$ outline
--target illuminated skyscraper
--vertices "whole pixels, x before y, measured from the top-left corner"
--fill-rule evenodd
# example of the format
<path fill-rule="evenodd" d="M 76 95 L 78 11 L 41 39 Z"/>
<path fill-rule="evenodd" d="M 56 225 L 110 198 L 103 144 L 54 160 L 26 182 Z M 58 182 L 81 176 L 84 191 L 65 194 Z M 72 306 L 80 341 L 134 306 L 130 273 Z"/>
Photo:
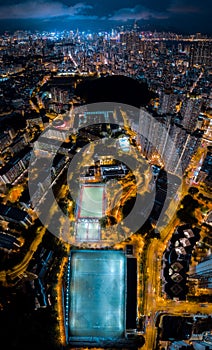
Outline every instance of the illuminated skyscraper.
<path fill-rule="evenodd" d="M 183 118 L 182 123 L 183 127 L 189 131 L 194 131 L 196 127 L 198 121 L 198 117 L 200 113 L 202 104 L 202 100 L 199 98 L 190 98 L 185 101 L 184 101 L 182 106 L 181 109 L 181 114 Z"/>

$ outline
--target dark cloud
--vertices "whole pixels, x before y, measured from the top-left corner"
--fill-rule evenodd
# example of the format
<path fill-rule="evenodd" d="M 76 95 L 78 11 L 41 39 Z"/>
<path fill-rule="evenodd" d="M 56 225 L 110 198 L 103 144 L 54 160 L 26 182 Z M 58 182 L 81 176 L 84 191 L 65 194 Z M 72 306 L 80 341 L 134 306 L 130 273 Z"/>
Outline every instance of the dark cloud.
<path fill-rule="evenodd" d="M 139 20 L 143 19 L 144 20 L 148 20 L 152 18 L 160 19 L 164 19 L 169 17 L 168 16 L 165 12 L 162 12 L 154 11 L 140 5 L 138 5 L 132 8 L 122 8 L 116 11 L 115 12 L 110 18 L 111 20 L 122 21 L 135 20 Z"/>
<path fill-rule="evenodd" d="M 86 21 L 90 20 L 102 23 L 108 21 L 108 25 L 112 23 L 125 23 L 129 21 L 140 21 L 141 24 L 156 23 L 165 28 L 171 25 L 179 30 L 194 31 L 211 32 L 210 17 L 212 6 L 212 0 L 206 0 L 202 1 L 196 0 L 108 0 L 8 0 L 0 3 L 0 17 L 1 21 L 10 19 L 14 21 L 25 20 L 36 21 L 47 21 L 58 24 L 58 20 L 62 20 L 64 24 L 66 19 L 71 20 Z"/>
<path fill-rule="evenodd" d="M 75 0 L 9 0 L 0 6 L 0 19 L 13 18 L 50 18 L 64 16 L 70 16 L 78 18 L 78 16 L 93 16 L 96 18 L 104 16 L 117 21 L 137 20 L 141 19 L 148 20 L 153 18 L 158 19 L 164 19 L 169 18 L 174 14 L 196 13 L 201 12 L 201 5 L 203 8 L 203 4 L 196 0 L 165 0 L 161 1 L 155 0 L 150 1 L 145 0 L 141 1 L 135 0 L 119 0 L 115 1 L 109 0 L 100 2 L 93 0 L 86 2 L 78 2 Z M 205 0 L 204 4 L 209 1 Z"/>
<path fill-rule="evenodd" d="M 84 3 L 77 3 L 73 6 L 69 6 L 59 1 L 41 0 L 36 1 L 32 1 L 22 2 L 6 5 L 0 6 L 0 19 L 12 19 L 47 18 L 51 18 L 65 16 L 70 16 L 73 18 L 80 19 L 85 16 L 88 9 L 92 9 L 92 6 Z"/>
<path fill-rule="evenodd" d="M 191 1 L 173 0 L 167 10 L 172 13 L 177 14 L 195 13 L 199 13 L 202 11 L 199 1 L 197 2 L 199 3 L 195 3 L 195 1 Z"/>

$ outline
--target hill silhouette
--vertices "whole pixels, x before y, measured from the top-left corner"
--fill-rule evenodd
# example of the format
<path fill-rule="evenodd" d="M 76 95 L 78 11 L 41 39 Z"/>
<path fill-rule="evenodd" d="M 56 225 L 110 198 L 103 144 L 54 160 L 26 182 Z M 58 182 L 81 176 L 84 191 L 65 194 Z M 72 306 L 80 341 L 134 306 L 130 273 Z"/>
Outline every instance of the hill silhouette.
<path fill-rule="evenodd" d="M 79 83 L 76 89 L 76 95 L 77 95 L 84 99 L 86 103 L 107 102 L 115 102 L 122 103 L 137 107 L 137 108 L 146 106 L 150 102 L 151 98 L 155 97 L 155 93 L 149 90 L 147 84 L 131 78 L 125 76 L 116 75 L 112 76 L 109 76 L 92 79 L 86 79 Z"/>

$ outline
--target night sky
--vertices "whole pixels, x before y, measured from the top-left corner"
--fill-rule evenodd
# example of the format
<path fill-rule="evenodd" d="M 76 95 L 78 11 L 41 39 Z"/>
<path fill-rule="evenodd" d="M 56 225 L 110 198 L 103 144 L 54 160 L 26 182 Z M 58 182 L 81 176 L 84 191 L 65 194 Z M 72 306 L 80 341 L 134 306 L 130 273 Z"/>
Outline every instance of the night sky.
<path fill-rule="evenodd" d="M 113 27 L 119 25 L 132 24 L 135 20 L 145 30 L 154 28 L 157 30 L 171 30 L 184 33 L 194 33 L 198 32 L 211 34 L 211 26 L 212 4 L 212 0 L 119 0 L 89 0 L 85 1 L 69 0 L 7 0 L 6 2 L 1 0 L 0 5 L 0 11 L 1 27 L 3 30 L 8 29 L 39 29 L 43 30 L 79 28 L 81 30 Z"/>

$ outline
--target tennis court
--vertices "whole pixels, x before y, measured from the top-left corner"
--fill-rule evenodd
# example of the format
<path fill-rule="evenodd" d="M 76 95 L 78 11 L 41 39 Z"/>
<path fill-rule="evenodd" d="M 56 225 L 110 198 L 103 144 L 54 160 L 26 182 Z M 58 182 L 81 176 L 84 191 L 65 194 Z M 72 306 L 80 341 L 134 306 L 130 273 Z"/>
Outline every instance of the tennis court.
<path fill-rule="evenodd" d="M 91 219 L 84 219 L 79 221 L 78 221 L 76 225 L 76 237 L 77 241 L 96 241 L 100 240 L 100 226 L 99 222 L 97 222 Z"/>
<path fill-rule="evenodd" d="M 72 252 L 71 257 L 71 271 L 70 294 L 69 326 L 70 336 L 85 337 L 119 338 L 124 336 L 125 324 L 125 280 L 126 258 L 123 252 L 117 251 L 106 251 L 84 250 Z"/>
<path fill-rule="evenodd" d="M 78 205 L 78 218 L 101 218 L 105 213 L 105 186 L 101 184 L 99 185 L 89 185 L 84 184 L 82 185 L 81 186 L 80 193 Z"/>

